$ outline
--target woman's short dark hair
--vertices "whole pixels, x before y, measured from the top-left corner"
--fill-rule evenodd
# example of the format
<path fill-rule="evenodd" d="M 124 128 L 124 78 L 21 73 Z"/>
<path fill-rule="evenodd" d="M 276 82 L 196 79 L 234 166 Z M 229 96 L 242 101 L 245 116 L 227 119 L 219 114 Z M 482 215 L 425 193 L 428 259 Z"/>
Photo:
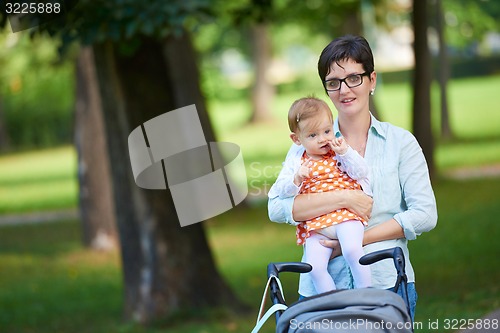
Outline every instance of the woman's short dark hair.
<path fill-rule="evenodd" d="M 374 71 L 374 63 L 372 51 L 366 39 L 360 36 L 346 35 L 335 39 L 325 47 L 320 56 L 318 63 L 318 73 L 323 83 L 330 70 L 332 63 L 341 61 L 351 59 L 358 63 L 362 64 L 364 71 L 370 74 Z"/>

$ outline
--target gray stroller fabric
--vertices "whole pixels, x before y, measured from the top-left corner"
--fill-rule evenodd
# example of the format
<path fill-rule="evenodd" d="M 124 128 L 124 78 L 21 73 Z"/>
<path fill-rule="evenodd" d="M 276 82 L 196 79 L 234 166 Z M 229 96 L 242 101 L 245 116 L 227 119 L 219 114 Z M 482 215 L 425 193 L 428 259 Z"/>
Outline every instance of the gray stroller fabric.
<path fill-rule="evenodd" d="M 277 324 L 276 333 L 292 332 L 296 333 L 303 332 L 313 333 L 318 332 L 354 332 L 358 333 L 373 332 L 412 332 L 412 322 L 403 299 L 396 293 L 386 290 L 367 288 L 335 291 L 307 298 L 292 305 L 282 314 Z"/>

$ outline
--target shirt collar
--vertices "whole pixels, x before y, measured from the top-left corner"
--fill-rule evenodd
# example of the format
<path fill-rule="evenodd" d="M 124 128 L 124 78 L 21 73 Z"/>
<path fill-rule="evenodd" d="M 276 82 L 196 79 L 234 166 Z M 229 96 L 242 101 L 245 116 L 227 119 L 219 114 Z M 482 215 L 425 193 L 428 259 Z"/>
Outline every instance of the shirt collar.
<path fill-rule="evenodd" d="M 373 134 L 377 134 L 380 136 L 385 139 L 386 137 L 386 131 L 382 126 L 380 121 L 379 121 L 370 113 L 371 118 L 371 122 L 370 129 L 375 133 Z M 338 121 L 338 117 L 337 117 L 334 122 L 333 129 L 334 129 L 334 133 L 337 138 L 337 133 L 341 134 L 340 131 Z"/>

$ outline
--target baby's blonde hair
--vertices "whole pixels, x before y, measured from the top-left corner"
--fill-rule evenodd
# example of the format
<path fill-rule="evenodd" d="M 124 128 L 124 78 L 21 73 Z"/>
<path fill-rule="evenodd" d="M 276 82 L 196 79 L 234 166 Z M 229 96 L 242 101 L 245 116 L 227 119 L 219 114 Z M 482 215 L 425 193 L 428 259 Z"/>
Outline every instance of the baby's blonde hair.
<path fill-rule="evenodd" d="M 300 129 L 299 125 L 301 121 L 318 116 L 322 111 L 329 115 L 329 119 L 333 122 L 333 117 L 330 109 L 326 103 L 322 100 L 313 96 L 309 96 L 307 97 L 301 98 L 295 101 L 291 106 L 288 113 L 288 121 L 290 132 L 297 133 Z"/>

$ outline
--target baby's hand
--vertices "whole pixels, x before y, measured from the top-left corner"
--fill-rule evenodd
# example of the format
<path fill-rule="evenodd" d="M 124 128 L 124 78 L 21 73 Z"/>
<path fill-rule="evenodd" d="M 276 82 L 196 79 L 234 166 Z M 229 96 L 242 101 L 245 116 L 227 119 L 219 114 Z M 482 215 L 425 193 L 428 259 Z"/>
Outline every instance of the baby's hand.
<path fill-rule="evenodd" d="M 345 141 L 343 137 L 334 137 L 330 143 L 330 145 L 331 149 L 337 154 L 338 154 L 342 155 L 346 153 L 348 148 L 347 142 Z"/>
<path fill-rule="evenodd" d="M 294 182 L 296 186 L 300 186 L 304 180 L 304 179 L 309 178 L 310 174 L 310 172 L 311 158 L 308 158 L 299 168 L 297 172 L 294 177 Z"/>

